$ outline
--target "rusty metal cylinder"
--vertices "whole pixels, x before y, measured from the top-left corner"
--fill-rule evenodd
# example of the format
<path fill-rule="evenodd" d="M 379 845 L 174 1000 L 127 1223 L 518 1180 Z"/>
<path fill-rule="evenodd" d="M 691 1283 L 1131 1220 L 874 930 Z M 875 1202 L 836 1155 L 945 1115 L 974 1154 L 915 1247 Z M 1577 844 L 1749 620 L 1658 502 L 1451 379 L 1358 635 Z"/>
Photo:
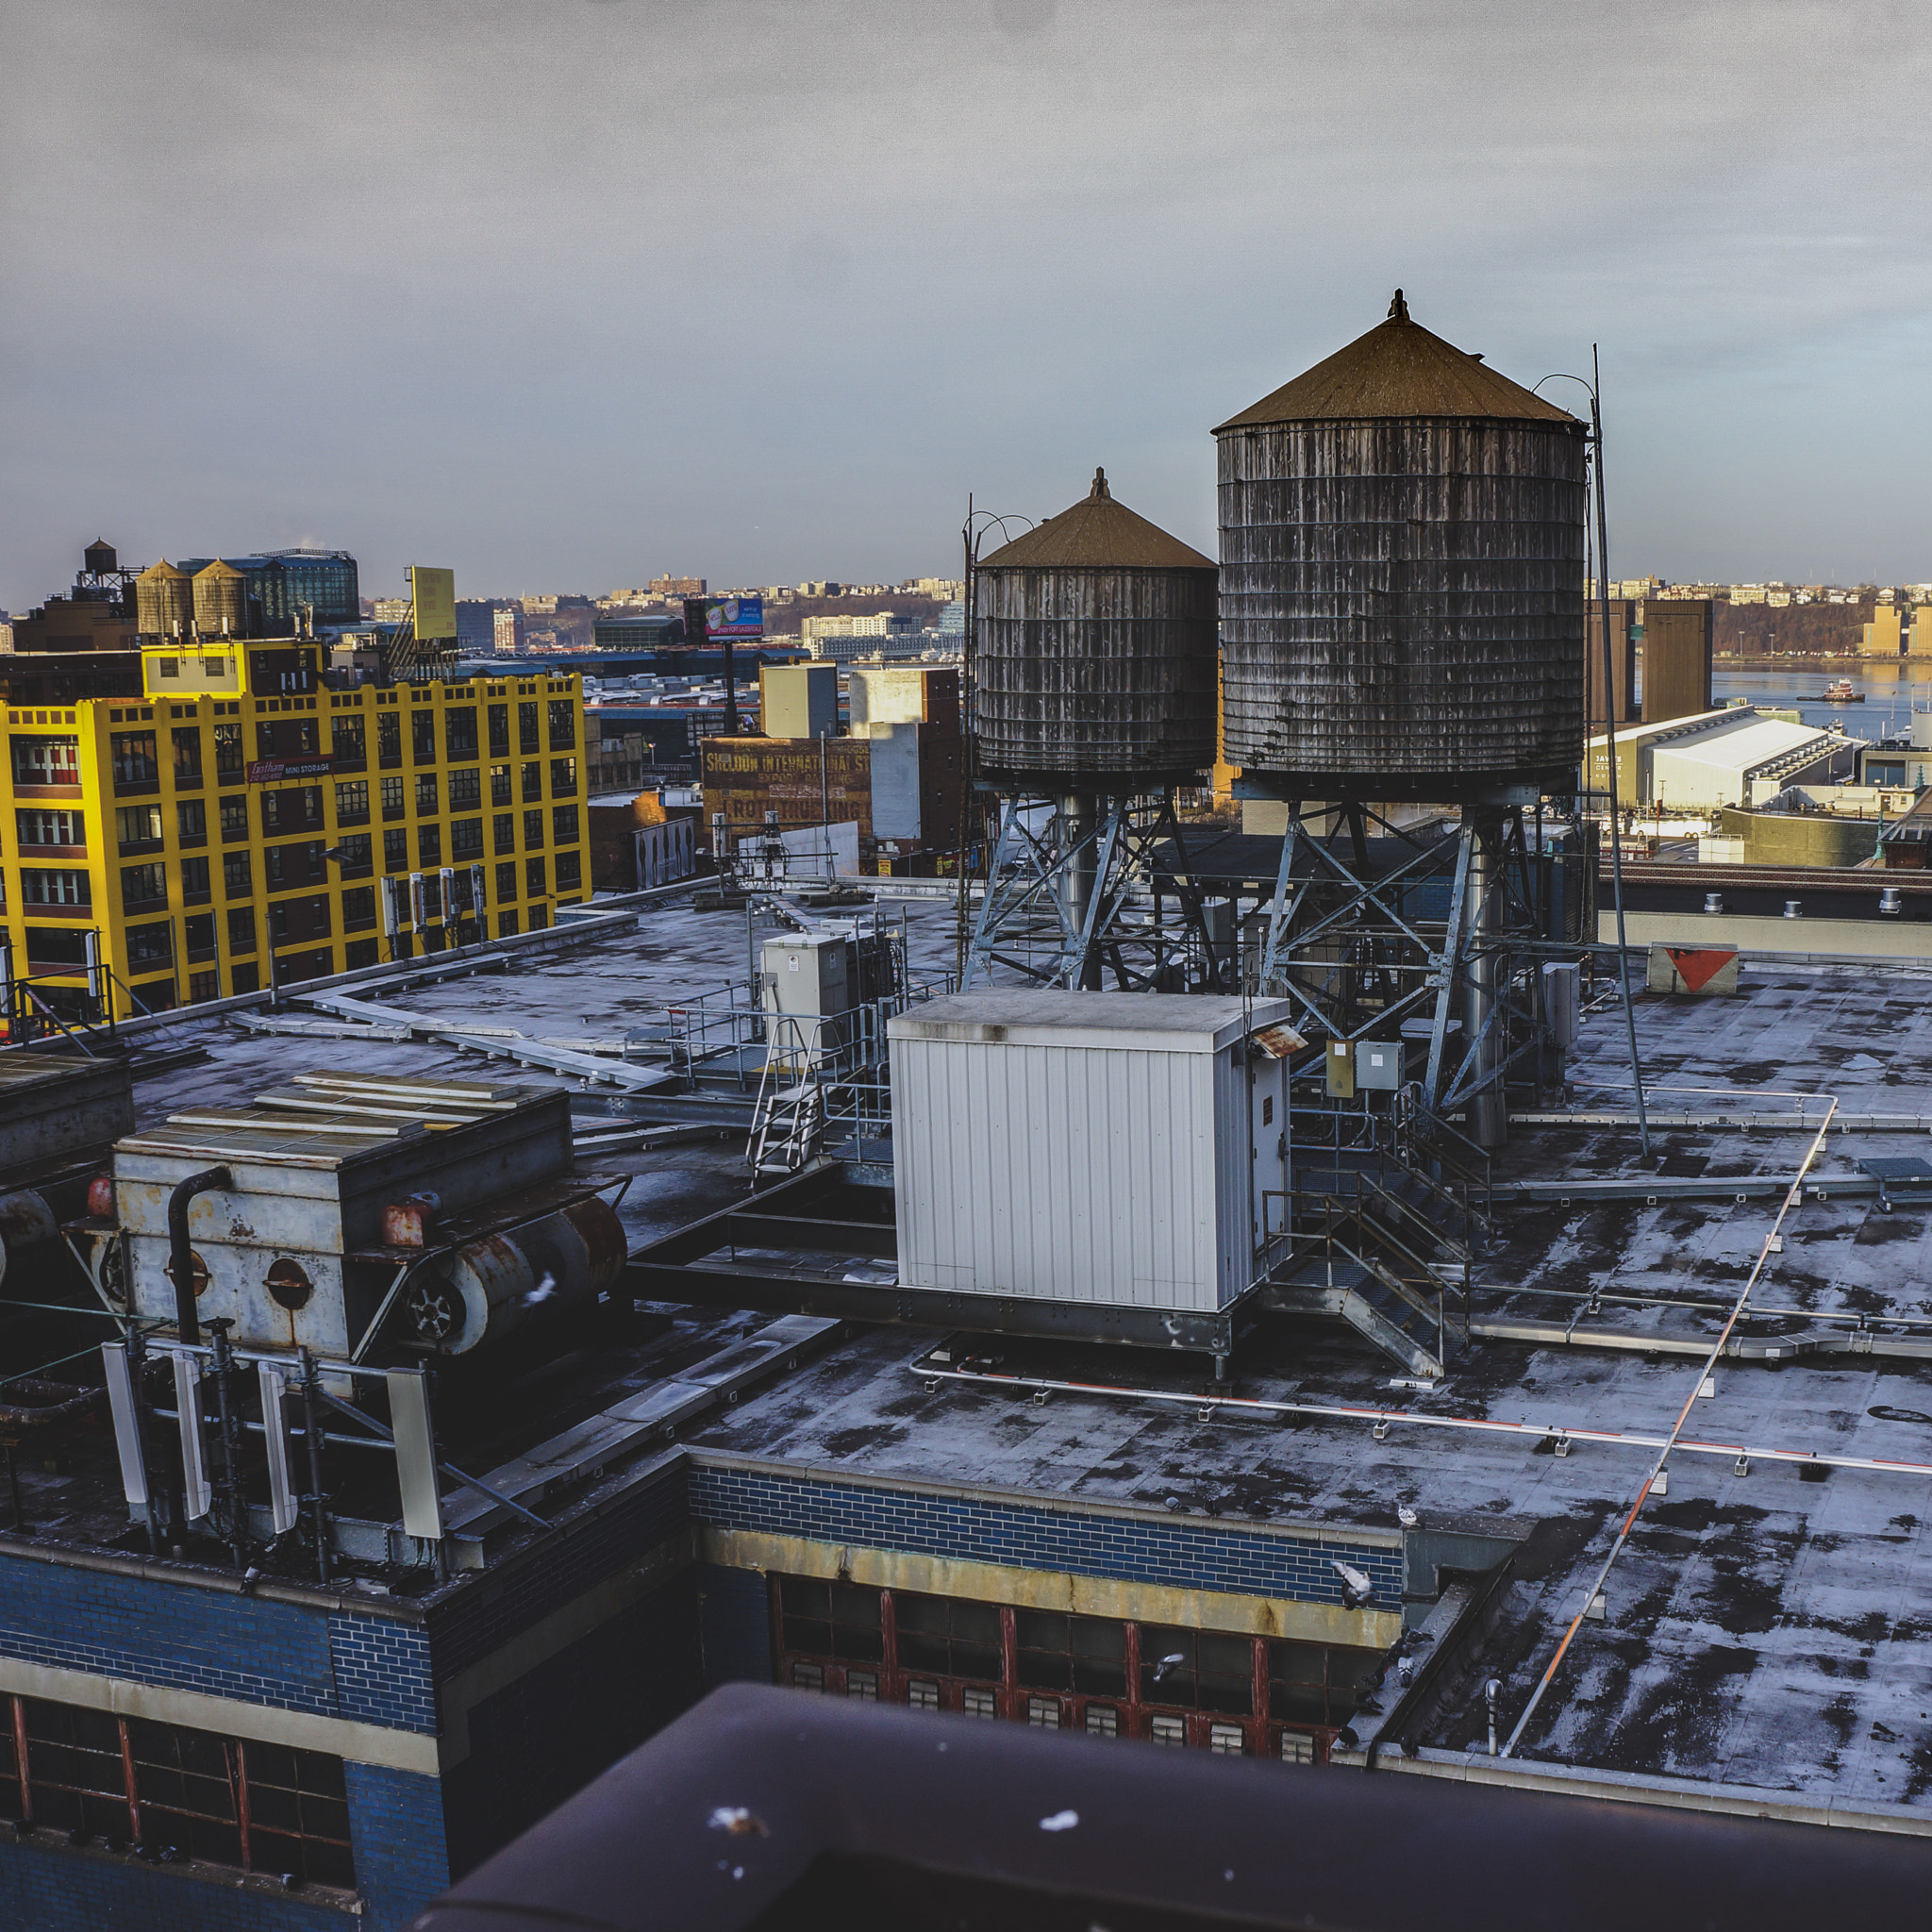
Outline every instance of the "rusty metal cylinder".
<path fill-rule="evenodd" d="M 998 787 L 1057 793 L 1073 788 L 1116 793 L 1152 791 L 1208 770 L 1215 758 L 1216 572 L 1210 560 L 1114 501 L 1099 473 L 1091 496 L 983 559 L 974 572 L 974 700 L 980 774 Z"/>
<path fill-rule="evenodd" d="M 1217 430 L 1225 758 L 1292 797 L 1463 801 L 1510 787 L 1571 788 L 1583 752 L 1585 432 L 1583 424 L 1411 322 L 1399 294 L 1387 322 Z"/>
<path fill-rule="evenodd" d="M 406 1316 L 420 1337 L 450 1355 L 465 1354 L 486 1341 L 495 1341 L 535 1323 L 587 1306 L 617 1283 L 628 1257 L 624 1230 L 614 1208 L 594 1195 L 549 1216 L 473 1241 L 458 1249 L 444 1271 L 428 1272 L 404 1293 Z"/>

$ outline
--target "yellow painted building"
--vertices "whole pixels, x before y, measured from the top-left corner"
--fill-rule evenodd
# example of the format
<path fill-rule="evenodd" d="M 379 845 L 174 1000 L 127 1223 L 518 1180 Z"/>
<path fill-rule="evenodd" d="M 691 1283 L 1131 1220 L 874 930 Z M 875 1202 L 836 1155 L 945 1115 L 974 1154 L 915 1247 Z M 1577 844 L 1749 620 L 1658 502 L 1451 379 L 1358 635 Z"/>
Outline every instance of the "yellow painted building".
<path fill-rule="evenodd" d="M 62 706 L 0 704 L 7 756 L 0 769 L 0 963 L 20 1011 L 30 994 L 64 1018 L 91 1017 L 109 1000 L 116 1018 L 283 984 L 544 927 L 558 908 L 590 896 L 583 811 L 585 724 L 579 678 L 544 674 L 330 691 L 323 678 L 325 646 L 304 641 L 211 640 L 142 651 L 143 701 L 96 698 Z"/>

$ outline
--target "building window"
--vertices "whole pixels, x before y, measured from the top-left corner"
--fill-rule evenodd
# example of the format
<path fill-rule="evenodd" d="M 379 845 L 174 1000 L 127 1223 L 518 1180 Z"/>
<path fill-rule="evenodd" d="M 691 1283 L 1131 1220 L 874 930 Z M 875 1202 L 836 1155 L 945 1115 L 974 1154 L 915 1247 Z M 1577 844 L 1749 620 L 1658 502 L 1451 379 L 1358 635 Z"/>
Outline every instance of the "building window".
<path fill-rule="evenodd" d="M 552 797 L 568 797 L 575 795 L 577 789 L 577 760 L 573 758 L 555 758 L 550 761 Z"/>
<path fill-rule="evenodd" d="M 555 807 L 552 814 L 553 827 L 553 843 L 559 846 L 575 844 L 579 838 L 579 810 L 575 805 Z"/>
<path fill-rule="evenodd" d="M 367 824 L 369 817 L 369 787 L 366 779 L 338 783 L 335 789 L 338 824 Z"/>
<path fill-rule="evenodd" d="M 846 1674 L 846 1695 L 850 1698 L 873 1702 L 878 1702 L 878 1679 L 875 1673 L 849 1669 Z"/>
<path fill-rule="evenodd" d="M 366 763 L 366 736 L 364 721 L 359 717 L 338 717 L 332 720 L 332 755 L 339 761 L 358 766 Z"/>
<path fill-rule="evenodd" d="M 380 712 L 377 717 L 378 762 L 385 767 L 401 763 L 401 723 L 399 715 L 395 711 Z"/>
<path fill-rule="evenodd" d="M 918 1709 L 937 1711 L 941 1707 L 939 1684 L 928 1680 L 913 1679 L 907 1683 L 907 1700 L 909 1707 Z"/>
<path fill-rule="evenodd" d="M 245 767 L 241 724 L 231 723 L 214 724 L 215 764 L 218 777 L 242 775 Z"/>
<path fill-rule="evenodd" d="M 478 750 L 476 711 L 474 706 L 451 707 L 445 711 L 444 740 L 447 758 L 450 761 L 475 756 Z"/>
<path fill-rule="evenodd" d="M 968 1686 L 962 1690 L 961 1710 L 970 1717 L 991 1720 L 998 1718 L 996 1691 L 979 1687 Z"/>
<path fill-rule="evenodd" d="M 783 1647 L 788 1651 L 812 1653 L 842 1662 L 877 1663 L 883 1659 L 882 1593 L 877 1588 L 790 1576 L 780 1579 Z"/>
<path fill-rule="evenodd" d="M 1285 1729 L 1280 1738 L 1280 1756 L 1283 1761 L 1306 1764 L 1314 1763 L 1316 1756 L 1316 1741 L 1312 1735 Z"/>
<path fill-rule="evenodd" d="M 91 877 L 85 871 L 22 868 L 22 903 L 30 906 L 67 907 L 91 905 Z"/>
<path fill-rule="evenodd" d="M 209 860 L 205 857 L 188 857 L 181 860 L 182 902 L 187 905 L 206 903 L 211 895 Z"/>
<path fill-rule="evenodd" d="M 200 1003 L 221 998 L 221 979 L 219 970 L 192 973 L 189 978 L 189 999 L 191 1003 Z"/>
<path fill-rule="evenodd" d="M 207 815 L 205 803 L 197 798 L 178 803 L 176 808 L 178 840 L 184 845 L 198 845 L 206 842 L 207 831 Z"/>
<path fill-rule="evenodd" d="M 540 707 L 535 701 L 518 704 L 519 750 L 525 755 L 540 750 Z"/>
<path fill-rule="evenodd" d="M 979 1678 L 997 1683 L 1003 1679 L 1000 1612 L 996 1606 L 977 1602 L 894 1591 L 898 1658 L 901 1666 L 958 1677 Z"/>
<path fill-rule="evenodd" d="M 1123 1698 L 1126 1695 L 1124 1623 L 1114 1620 L 1022 1609 L 1015 1614 L 1017 1683 L 1026 1688 Z"/>
<path fill-rule="evenodd" d="M 285 831 L 318 824 L 323 821 L 322 794 L 319 787 L 308 786 L 264 792 L 262 796 L 264 831 Z"/>
<path fill-rule="evenodd" d="M 1245 1756 L 1245 1735 L 1241 1725 L 1217 1723 L 1209 1725 L 1208 1748 L 1214 1755 Z"/>
<path fill-rule="evenodd" d="M 216 951 L 215 921 L 213 913 L 206 913 L 183 920 L 183 939 L 185 951 L 191 962 L 199 958 L 213 957 Z"/>
<path fill-rule="evenodd" d="M 568 699 L 549 701 L 548 708 L 549 746 L 553 750 L 574 749 L 575 742 L 575 706 Z"/>
<path fill-rule="evenodd" d="M 477 808 L 481 803 L 481 774 L 477 767 L 471 767 L 450 773 L 448 797 L 450 810 L 455 811 Z"/>
<path fill-rule="evenodd" d="M 515 818 L 514 813 L 497 813 L 492 820 L 492 850 L 497 854 L 514 853 L 516 849 Z"/>
<path fill-rule="evenodd" d="M 374 887 L 361 887 L 344 891 L 341 895 L 342 928 L 345 933 L 368 928 L 375 924 L 375 894 Z"/>
<path fill-rule="evenodd" d="M 417 763 L 435 763 L 437 755 L 435 718 L 434 709 L 426 708 L 414 711 L 411 717 L 411 735 L 413 760 Z"/>
<path fill-rule="evenodd" d="M 159 776 L 156 733 L 149 731 L 112 734 L 110 738 L 110 759 L 114 782 L 118 788 L 158 784 Z"/>
<path fill-rule="evenodd" d="M 480 817 L 455 821 L 451 826 L 451 855 L 453 858 L 465 859 L 480 857 L 484 850 L 483 827 Z"/>
<path fill-rule="evenodd" d="M 521 796 L 525 803 L 542 800 L 541 765 L 536 762 L 526 762 L 521 766 Z"/>
<path fill-rule="evenodd" d="M 523 830 L 524 843 L 526 850 L 541 850 L 545 844 L 544 832 L 544 814 L 541 808 L 525 811 L 523 815 Z"/>
<path fill-rule="evenodd" d="M 428 872 L 441 865 L 441 829 L 439 825 L 430 824 L 419 826 L 419 862 L 422 869 Z"/>
<path fill-rule="evenodd" d="M 493 756 L 507 755 L 510 750 L 508 705 L 491 705 L 488 708 L 489 751 Z"/>
<path fill-rule="evenodd" d="M 344 966 L 346 971 L 353 971 L 375 965 L 379 960 L 379 942 L 375 938 L 349 941 L 344 948 Z"/>
<path fill-rule="evenodd" d="M 30 1698 L 0 1697 L 6 1746 L 0 1760 L 0 1801 L 42 1828 L 141 1844 L 216 1865 L 292 1876 L 296 1882 L 353 1890 L 355 1879 L 342 1762 L 336 1757 Z"/>
<path fill-rule="evenodd" d="M 493 806 L 506 806 L 512 803 L 512 779 L 510 767 L 507 764 L 496 764 L 490 767 L 490 788 L 491 801 Z"/>
<path fill-rule="evenodd" d="M 125 940 L 130 971 L 168 965 L 173 959 L 173 930 L 171 922 L 162 922 L 126 928 Z"/>
<path fill-rule="evenodd" d="M 338 841 L 339 871 L 343 879 L 365 874 L 372 870 L 372 841 L 369 834 L 345 834 Z"/>
<path fill-rule="evenodd" d="M 219 802 L 219 816 L 222 837 L 225 842 L 249 837 L 248 804 L 246 793 L 223 796 Z"/>
<path fill-rule="evenodd" d="M 415 787 L 416 809 L 419 815 L 435 815 L 438 810 L 438 780 L 436 773 L 418 775 Z"/>
<path fill-rule="evenodd" d="M 1084 1727 L 1087 1735 L 1110 1738 L 1119 1736 L 1119 1712 L 1115 1707 L 1104 1705 L 1091 1704 L 1085 1709 Z"/>
<path fill-rule="evenodd" d="M 172 740 L 175 785 L 183 789 L 198 787 L 202 783 L 203 770 L 202 734 L 198 726 L 175 726 L 172 731 Z"/>
<path fill-rule="evenodd" d="M 580 890 L 582 882 L 581 867 L 582 856 L 577 850 L 555 855 L 555 884 L 558 894 Z"/>
<path fill-rule="evenodd" d="M 1254 1641 L 1248 1637 L 1167 1626 L 1143 1625 L 1141 1632 L 1141 1698 L 1144 1703 L 1248 1717 L 1254 1710 Z"/>
<path fill-rule="evenodd" d="M 382 815 L 386 821 L 403 818 L 407 811 L 405 780 L 398 776 L 381 778 L 380 783 Z"/>
<path fill-rule="evenodd" d="M 47 846 L 85 850 L 84 816 L 77 811 L 23 808 L 16 811 L 16 833 L 19 845 L 23 848 Z"/>
<path fill-rule="evenodd" d="M 1185 1720 L 1178 1716 L 1157 1714 L 1150 1720 L 1150 1736 L 1155 1743 L 1170 1746 L 1185 1746 L 1186 1740 Z"/>
<path fill-rule="evenodd" d="M 1030 1727 L 1058 1730 L 1061 1723 L 1061 1707 L 1058 1699 L 1046 1697 L 1034 1696 L 1027 1698 L 1026 1720 Z"/>
<path fill-rule="evenodd" d="M 1374 1654 L 1350 1647 L 1303 1643 L 1283 1640 L 1269 1642 L 1269 1715 L 1275 1719 L 1311 1726 L 1333 1727 L 1347 1724 L 1356 1712 L 1357 1701 L 1379 1674 L 1380 1660 Z"/>
<path fill-rule="evenodd" d="M 498 938 L 506 938 L 516 936 L 519 929 L 518 913 L 513 910 L 500 912 L 498 916 Z"/>
<path fill-rule="evenodd" d="M 252 892 L 252 859 L 247 852 L 225 854 L 224 862 L 225 896 L 231 899 L 250 896 Z"/>
<path fill-rule="evenodd" d="M 385 873 L 407 872 L 409 868 L 407 829 L 398 828 L 383 832 Z"/>
<path fill-rule="evenodd" d="M 122 853 L 158 848 L 163 842 L 163 827 L 160 808 L 157 806 L 119 807 L 115 814 L 117 843 Z"/>
<path fill-rule="evenodd" d="M 165 870 L 161 863 L 123 867 L 121 875 L 123 909 L 152 905 L 164 905 L 167 900 Z"/>
<path fill-rule="evenodd" d="M 231 969 L 230 978 L 231 991 L 238 996 L 254 993 L 259 989 L 259 973 L 257 965 L 237 965 Z M 252 940 L 248 950 L 253 951 Z"/>
<path fill-rule="evenodd" d="M 10 740 L 14 783 L 25 786 L 76 786 L 80 783 L 77 737 L 34 737 L 15 736 Z"/>
<path fill-rule="evenodd" d="M 791 1671 L 791 1682 L 794 1688 L 815 1692 L 823 1692 L 824 1689 L 824 1674 L 822 1666 L 808 1663 L 795 1663 Z"/>
<path fill-rule="evenodd" d="M 514 861 L 497 863 L 495 870 L 495 891 L 497 901 L 514 903 L 521 896 L 517 889 L 517 869 Z"/>
<path fill-rule="evenodd" d="M 229 909 L 226 916 L 228 951 L 231 956 L 243 956 L 253 954 L 257 943 L 257 933 L 254 909 L 246 907 Z M 245 990 L 240 985 L 238 976 L 235 991 L 254 991 L 253 984 Z"/>
<path fill-rule="evenodd" d="M 545 896 L 545 860 L 541 856 L 526 859 L 525 865 L 525 897 L 533 899 Z"/>

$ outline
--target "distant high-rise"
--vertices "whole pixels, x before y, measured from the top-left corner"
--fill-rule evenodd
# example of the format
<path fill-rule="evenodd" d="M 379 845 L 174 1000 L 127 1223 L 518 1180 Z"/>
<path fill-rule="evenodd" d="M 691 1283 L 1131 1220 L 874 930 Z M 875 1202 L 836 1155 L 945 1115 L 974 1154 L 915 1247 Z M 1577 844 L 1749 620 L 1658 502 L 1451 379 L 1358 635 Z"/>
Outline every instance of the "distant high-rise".
<path fill-rule="evenodd" d="M 708 580 L 692 577 L 675 577 L 665 575 L 651 580 L 649 587 L 651 593 L 670 597 L 696 597 L 708 594 Z"/>
<path fill-rule="evenodd" d="M 525 614 L 518 608 L 497 609 L 494 614 L 493 632 L 494 649 L 500 653 L 513 653 L 523 650 L 525 635 Z"/>

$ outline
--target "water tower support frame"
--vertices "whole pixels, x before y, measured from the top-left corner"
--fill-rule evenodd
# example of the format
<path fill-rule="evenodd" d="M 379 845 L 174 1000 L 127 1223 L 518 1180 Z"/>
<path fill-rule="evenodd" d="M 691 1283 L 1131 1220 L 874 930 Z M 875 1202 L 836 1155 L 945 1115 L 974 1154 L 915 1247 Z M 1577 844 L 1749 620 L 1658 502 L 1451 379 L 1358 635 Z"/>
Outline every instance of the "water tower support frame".
<path fill-rule="evenodd" d="M 1008 793 L 999 800 L 999 828 L 961 978 L 962 988 L 990 984 L 998 966 L 1041 986 L 1098 991 L 1108 976 L 1124 991 L 1223 991 L 1233 983 L 1232 945 L 1212 936 L 1203 896 L 1188 871 L 1184 836 L 1170 790 L 1153 793 Z"/>
<path fill-rule="evenodd" d="M 1508 1083 L 1530 1061 L 1540 1091 L 1552 1082 L 1558 1063 L 1539 972 L 1546 959 L 1578 957 L 1550 931 L 1550 908 L 1524 820 L 1535 800 L 1507 795 L 1464 807 L 1456 835 L 1425 843 L 1359 801 L 1307 806 L 1292 800 L 1255 978 L 1257 991 L 1296 1002 L 1299 1028 L 1313 1041 L 1401 1039 L 1404 1022 L 1429 1018 L 1428 1052 L 1413 1095 L 1424 1121 L 1464 1112 L 1469 1139 L 1491 1147 L 1507 1138 Z M 1369 861 L 1370 825 L 1414 848 L 1377 874 Z M 1420 917 L 1409 901 L 1415 888 L 1441 882 L 1447 873 L 1446 916 Z"/>

